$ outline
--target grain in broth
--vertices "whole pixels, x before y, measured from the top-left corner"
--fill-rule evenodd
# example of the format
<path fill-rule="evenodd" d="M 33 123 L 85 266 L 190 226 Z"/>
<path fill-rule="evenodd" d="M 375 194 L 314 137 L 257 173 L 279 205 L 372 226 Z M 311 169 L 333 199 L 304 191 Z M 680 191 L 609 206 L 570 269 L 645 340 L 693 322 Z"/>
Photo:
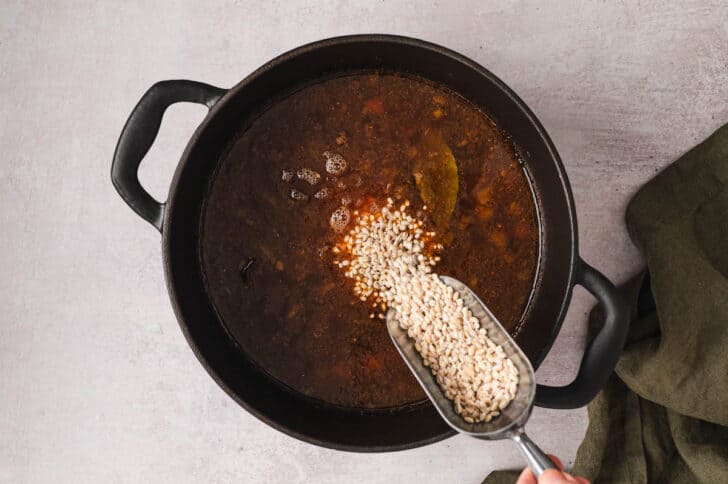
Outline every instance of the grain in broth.
<path fill-rule="evenodd" d="M 208 292 L 226 327 L 241 349 L 274 379 L 299 393 L 331 404 L 360 408 L 394 407 L 423 400 L 425 395 L 392 345 L 382 320 L 369 318 L 374 308 L 352 295 L 352 284 L 334 264 L 333 248 L 343 235 L 332 229 L 332 214 L 345 207 L 349 217 L 342 231 L 353 224 L 354 212 L 373 212 L 386 203 L 387 196 L 399 201 L 408 200 L 444 246 L 436 272 L 453 276 L 468 284 L 484 301 L 507 329 L 513 330 L 519 322 L 531 292 L 538 252 L 538 233 L 535 208 L 529 185 L 512 144 L 486 115 L 458 95 L 426 81 L 403 75 L 374 73 L 338 77 L 304 87 L 263 111 L 234 141 L 210 187 L 202 226 L 201 251 Z M 432 207 L 423 213 L 423 185 L 415 182 L 434 135 L 445 143 L 457 165 L 457 196 L 452 209 L 435 224 Z M 333 157 L 344 161 L 345 167 L 337 172 L 326 171 Z M 430 182 L 436 186 L 439 171 Z"/>

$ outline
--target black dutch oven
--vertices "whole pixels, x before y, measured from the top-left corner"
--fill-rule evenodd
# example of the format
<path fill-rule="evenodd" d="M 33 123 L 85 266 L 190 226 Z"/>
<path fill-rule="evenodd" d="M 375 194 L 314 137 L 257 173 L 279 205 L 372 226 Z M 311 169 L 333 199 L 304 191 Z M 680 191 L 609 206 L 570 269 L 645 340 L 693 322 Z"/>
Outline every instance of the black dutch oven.
<path fill-rule="evenodd" d="M 574 382 L 562 387 L 537 386 L 537 406 L 566 409 L 583 406 L 595 396 L 612 372 L 624 343 L 628 325 L 628 309 L 611 283 L 578 256 L 576 214 L 568 180 L 556 149 L 536 117 L 511 89 L 482 66 L 448 49 L 419 40 L 388 35 L 359 35 L 328 39 L 298 48 L 275 58 L 229 90 L 187 80 L 162 81 L 151 87 L 133 110 L 121 134 L 112 163 L 112 183 L 129 206 L 161 232 L 166 281 L 173 306 L 182 329 L 194 353 L 217 383 L 239 404 L 266 423 L 301 440 L 328 447 L 356 451 L 387 451 L 414 447 L 438 441 L 454 434 L 429 403 L 396 410 L 380 411 L 354 411 L 315 402 L 281 386 L 253 364 L 231 339 L 207 295 L 200 263 L 200 224 L 208 188 L 226 148 L 244 123 L 261 106 L 304 84 L 346 72 L 367 70 L 403 72 L 420 76 L 450 88 L 487 112 L 521 149 L 534 191 L 541 229 L 539 268 L 532 297 L 516 340 L 536 367 L 543 360 L 560 330 L 575 283 L 583 286 L 597 298 L 607 316 L 603 327 L 587 348 Z M 157 202 L 138 182 L 137 169 L 156 137 L 166 107 L 178 102 L 191 102 L 206 105 L 210 111 L 192 136 L 177 167 L 166 203 Z"/>

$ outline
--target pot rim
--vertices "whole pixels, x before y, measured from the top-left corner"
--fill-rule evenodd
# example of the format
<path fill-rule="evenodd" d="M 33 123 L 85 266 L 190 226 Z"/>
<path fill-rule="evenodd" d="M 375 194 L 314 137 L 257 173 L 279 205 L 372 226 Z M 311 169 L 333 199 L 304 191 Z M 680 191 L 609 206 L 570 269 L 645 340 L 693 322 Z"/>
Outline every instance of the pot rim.
<path fill-rule="evenodd" d="M 453 429 L 431 437 L 398 445 L 368 446 L 346 445 L 319 439 L 296 431 L 266 416 L 240 398 L 214 370 L 192 336 L 182 311 L 179 295 L 173 280 L 170 256 L 170 226 L 181 177 L 189 160 L 192 149 L 217 113 L 234 97 L 243 92 L 254 79 L 302 54 L 335 45 L 376 42 L 398 44 L 427 50 L 451 58 L 475 71 L 492 82 L 520 109 L 537 131 L 556 166 L 558 177 L 566 197 L 572 239 L 569 272 L 566 289 L 557 320 L 553 324 L 547 343 L 536 360 L 532 362 L 534 369 L 538 367 L 550 350 L 560 330 L 571 300 L 578 263 L 578 236 L 575 207 L 572 191 L 561 159 L 551 139 L 540 122 L 524 101 L 509 87 L 489 70 L 465 56 L 446 47 L 416 38 L 389 34 L 354 34 L 327 38 L 302 45 L 278 55 L 255 70 L 227 91 L 212 107 L 190 138 L 180 158 L 170 184 L 162 229 L 162 250 L 165 281 L 176 318 L 188 344 L 197 358 L 210 376 L 228 395 L 249 413 L 271 427 L 301 441 L 337 450 L 356 452 L 381 452 L 411 449 L 443 440 L 457 434 Z"/>

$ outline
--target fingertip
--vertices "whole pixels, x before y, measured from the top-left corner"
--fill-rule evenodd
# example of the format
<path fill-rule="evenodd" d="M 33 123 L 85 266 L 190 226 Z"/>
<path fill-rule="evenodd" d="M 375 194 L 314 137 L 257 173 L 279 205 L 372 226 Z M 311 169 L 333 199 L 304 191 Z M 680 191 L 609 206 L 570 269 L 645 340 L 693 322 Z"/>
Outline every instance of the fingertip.
<path fill-rule="evenodd" d="M 562 463 L 558 457 L 552 454 L 547 454 L 548 456 L 554 463 L 559 469 L 563 471 L 564 467 Z"/>
<path fill-rule="evenodd" d="M 529 468 L 525 468 L 521 473 L 517 479 L 516 484 L 538 484 L 537 480 L 535 476 Z"/>
<path fill-rule="evenodd" d="M 554 469 L 548 469 L 543 472 L 538 481 L 538 484 L 560 484 L 572 482 L 576 482 L 572 477 L 569 481 L 569 476 L 558 470 Z"/>

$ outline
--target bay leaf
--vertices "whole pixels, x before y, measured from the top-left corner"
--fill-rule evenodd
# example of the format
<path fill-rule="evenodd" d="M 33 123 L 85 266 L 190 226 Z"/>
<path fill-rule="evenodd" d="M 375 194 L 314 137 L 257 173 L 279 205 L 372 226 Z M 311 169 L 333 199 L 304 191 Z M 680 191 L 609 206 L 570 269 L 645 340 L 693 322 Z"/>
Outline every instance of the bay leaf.
<path fill-rule="evenodd" d="M 452 152 L 439 131 L 430 129 L 421 136 L 417 150 L 417 157 L 414 163 L 413 176 L 421 198 L 428 209 L 437 228 L 446 229 L 456 206 L 459 184 L 457 162 Z"/>

